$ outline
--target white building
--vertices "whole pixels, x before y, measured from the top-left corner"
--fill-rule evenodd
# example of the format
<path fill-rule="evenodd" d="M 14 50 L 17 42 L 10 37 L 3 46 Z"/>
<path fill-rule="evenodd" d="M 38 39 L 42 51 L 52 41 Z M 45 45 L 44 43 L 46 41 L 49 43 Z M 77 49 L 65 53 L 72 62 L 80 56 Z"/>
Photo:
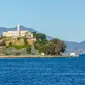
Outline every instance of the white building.
<path fill-rule="evenodd" d="M 26 30 L 22 31 L 20 29 L 20 25 L 18 23 L 17 28 L 17 30 L 15 31 L 11 31 L 3 32 L 3 36 L 8 37 L 21 37 L 28 36 L 29 38 L 33 38 L 33 33 L 30 32 Z"/>

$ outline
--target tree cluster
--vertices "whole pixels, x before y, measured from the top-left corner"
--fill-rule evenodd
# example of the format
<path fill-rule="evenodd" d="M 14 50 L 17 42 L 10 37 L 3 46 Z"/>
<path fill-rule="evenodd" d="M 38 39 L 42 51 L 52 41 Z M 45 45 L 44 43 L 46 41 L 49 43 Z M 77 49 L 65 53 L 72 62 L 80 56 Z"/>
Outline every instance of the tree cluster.
<path fill-rule="evenodd" d="M 34 32 L 34 36 L 35 35 L 37 40 L 34 45 L 35 49 L 39 50 L 40 54 L 42 52 L 46 54 L 47 55 L 59 55 L 65 51 L 66 46 L 64 42 L 64 41 L 57 39 L 56 38 L 48 41 L 46 38 L 46 35 L 44 34 L 40 34 L 42 33 L 36 34 Z"/>

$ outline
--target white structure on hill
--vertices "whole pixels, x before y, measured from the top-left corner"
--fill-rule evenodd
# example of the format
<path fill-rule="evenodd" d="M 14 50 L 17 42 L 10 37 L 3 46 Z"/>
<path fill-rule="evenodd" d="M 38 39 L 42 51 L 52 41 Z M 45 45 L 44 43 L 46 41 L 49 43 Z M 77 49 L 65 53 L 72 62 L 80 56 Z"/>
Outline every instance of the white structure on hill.
<path fill-rule="evenodd" d="M 17 30 L 15 31 L 11 31 L 3 32 L 3 36 L 8 37 L 21 37 L 28 36 L 29 38 L 33 38 L 33 33 L 30 32 L 26 30 L 22 31 L 20 29 L 20 25 L 18 23 L 17 28 Z"/>

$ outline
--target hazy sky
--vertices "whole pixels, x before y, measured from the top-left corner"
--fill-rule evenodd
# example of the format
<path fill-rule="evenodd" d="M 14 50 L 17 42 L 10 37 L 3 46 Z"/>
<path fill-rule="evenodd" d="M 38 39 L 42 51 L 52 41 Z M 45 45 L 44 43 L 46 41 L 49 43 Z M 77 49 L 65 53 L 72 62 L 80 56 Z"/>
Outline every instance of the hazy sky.
<path fill-rule="evenodd" d="M 60 38 L 61 39 L 65 40 L 80 41 L 85 40 L 85 0 L 0 0 L 0 27 L 14 27 L 18 24 L 24 25 L 24 26 L 32 28 L 40 32 L 45 33 L 51 36 Z"/>

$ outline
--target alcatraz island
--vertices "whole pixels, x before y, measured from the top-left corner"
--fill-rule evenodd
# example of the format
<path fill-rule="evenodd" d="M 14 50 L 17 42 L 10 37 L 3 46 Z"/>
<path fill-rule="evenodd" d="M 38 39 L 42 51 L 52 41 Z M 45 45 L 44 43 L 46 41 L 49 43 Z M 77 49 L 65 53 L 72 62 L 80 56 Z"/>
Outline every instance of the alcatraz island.
<path fill-rule="evenodd" d="M 31 32 L 27 30 L 20 30 L 20 26 L 18 23 L 17 28 L 17 30 L 12 31 L 12 30 L 4 32 L 3 32 L 1 37 L 0 38 L 0 57 L 20 57 L 18 56 L 22 57 L 20 56 L 25 57 L 38 57 L 53 56 L 60 56 L 63 52 L 64 54 L 65 48 L 66 50 L 66 46 L 64 42 L 64 41 L 61 40 L 56 38 L 49 40 L 47 39 L 45 34 L 35 32 Z"/>

